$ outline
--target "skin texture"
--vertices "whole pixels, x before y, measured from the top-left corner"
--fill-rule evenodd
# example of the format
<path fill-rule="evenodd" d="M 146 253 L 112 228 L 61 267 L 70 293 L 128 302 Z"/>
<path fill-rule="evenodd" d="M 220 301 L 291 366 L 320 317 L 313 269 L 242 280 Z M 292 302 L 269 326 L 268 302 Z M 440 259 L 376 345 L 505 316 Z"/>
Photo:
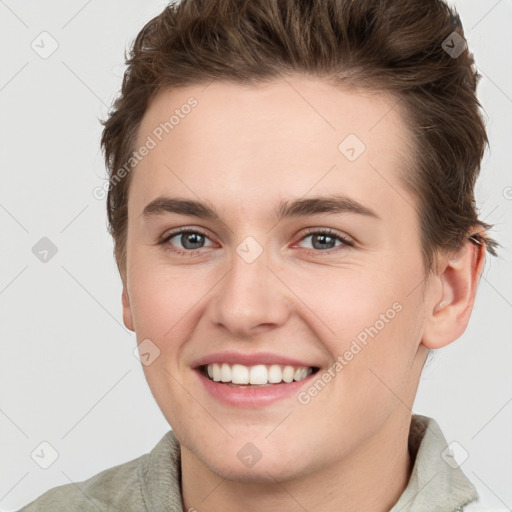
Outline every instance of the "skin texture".
<path fill-rule="evenodd" d="M 184 509 L 219 511 L 301 510 L 388 511 L 406 487 L 412 467 L 407 447 L 411 410 L 428 348 L 440 348 L 460 337 L 467 325 L 484 259 L 484 248 L 468 242 L 459 253 L 442 256 L 436 274 L 424 277 L 416 202 L 398 180 L 410 139 L 393 97 L 338 89 L 319 79 L 296 75 L 253 87 L 221 81 L 158 93 L 148 108 L 139 131 L 137 147 L 193 95 L 199 104 L 134 168 L 128 204 L 127 270 L 122 297 L 124 322 L 140 341 L 148 339 L 161 350 L 158 358 L 143 368 L 153 395 L 182 446 L 182 480 Z M 242 409 L 217 402 L 205 391 L 191 365 L 199 356 L 227 350 L 243 353 L 270 352 L 306 360 L 324 372 L 350 347 L 353 340 L 397 303 L 402 308 L 306 406 L 294 396 L 257 409 Z M 376 211 L 380 219 L 352 213 L 322 214 L 276 221 L 274 210 L 280 201 L 334 194 L 349 196 Z M 146 217 L 141 212 L 149 202 L 163 195 L 207 202 L 217 210 L 221 221 L 168 213 Z M 208 236 L 183 256 L 172 250 L 188 251 L 181 235 L 159 245 L 159 238 L 180 226 L 200 230 Z M 354 243 L 352 247 L 336 241 L 327 246 L 313 245 L 315 237 L 305 231 L 310 228 L 330 228 Z M 367 146 L 355 161 L 349 161 L 337 147 L 352 132 Z M 235 250 L 248 235 L 255 239 L 264 252 L 249 265 Z M 263 454 L 253 467 L 245 467 L 236 454 L 249 441 Z"/>

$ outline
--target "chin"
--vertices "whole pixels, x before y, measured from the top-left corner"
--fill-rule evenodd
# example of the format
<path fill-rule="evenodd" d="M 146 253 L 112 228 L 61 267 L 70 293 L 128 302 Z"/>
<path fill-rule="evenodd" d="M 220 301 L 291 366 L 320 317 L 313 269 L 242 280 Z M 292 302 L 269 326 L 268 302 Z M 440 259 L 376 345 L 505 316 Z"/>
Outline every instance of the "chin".
<path fill-rule="evenodd" d="M 266 484 L 275 484 L 277 481 L 284 482 L 298 478 L 302 473 L 299 468 L 281 467 L 268 461 L 265 463 L 262 459 L 252 467 L 245 467 L 241 464 L 226 464 L 219 460 L 219 465 L 214 464 L 209 466 L 211 470 L 221 477 L 228 480 L 243 483 Z"/>
<path fill-rule="evenodd" d="M 221 451 L 207 454 L 201 457 L 202 462 L 212 471 L 221 477 L 228 480 L 246 483 L 263 483 L 270 484 L 275 482 L 293 480 L 307 474 L 309 469 L 298 463 L 301 459 L 301 453 L 289 453 L 287 458 L 276 448 L 262 448 L 260 452 L 256 447 L 257 441 L 253 445 L 251 442 L 239 443 Z M 315 468 L 309 468 L 310 471 Z"/>

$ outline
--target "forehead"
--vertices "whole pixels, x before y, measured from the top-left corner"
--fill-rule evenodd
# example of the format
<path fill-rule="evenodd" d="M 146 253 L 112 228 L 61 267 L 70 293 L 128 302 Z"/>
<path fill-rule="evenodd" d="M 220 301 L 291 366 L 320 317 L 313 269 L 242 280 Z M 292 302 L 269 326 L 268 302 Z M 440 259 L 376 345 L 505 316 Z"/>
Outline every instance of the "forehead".
<path fill-rule="evenodd" d="M 403 172 L 410 149 L 410 139 L 395 97 L 381 93 L 334 87 L 323 80 L 300 76 L 292 76 L 264 84 L 250 85 L 219 81 L 172 90 L 164 89 L 153 98 L 141 122 L 135 147 L 152 146 L 134 170 L 132 185 L 137 191 L 139 206 L 161 194 L 179 191 L 179 195 L 193 195 L 211 199 L 211 192 L 216 191 L 216 201 L 222 202 L 222 197 L 250 202 L 253 196 L 280 197 L 284 195 L 303 196 L 310 190 L 320 193 L 336 189 L 352 196 L 373 195 L 374 201 L 385 200 L 390 204 L 406 191 L 399 191 L 398 175 Z"/>

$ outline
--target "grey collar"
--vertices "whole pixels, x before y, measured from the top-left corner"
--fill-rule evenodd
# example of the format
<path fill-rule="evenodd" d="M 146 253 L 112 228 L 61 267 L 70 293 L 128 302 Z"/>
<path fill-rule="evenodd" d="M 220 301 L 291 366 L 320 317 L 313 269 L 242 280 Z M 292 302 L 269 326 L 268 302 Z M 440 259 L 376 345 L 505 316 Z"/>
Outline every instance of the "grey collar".
<path fill-rule="evenodd" d="M 411 426 L 408 442 L 409 452 L 414 461 L 413 468 L 408 485 L 390 512 L 419 512 L 423 511 L 436 512 L 453 512 L 461 509 L 470 502 L 479 499 L 475 486 L 468 479 L 451 455 L 451 451 L 447 448 L 448 444 L 436 421 L 429 417 L 413 414 L 411 418 Z"/>

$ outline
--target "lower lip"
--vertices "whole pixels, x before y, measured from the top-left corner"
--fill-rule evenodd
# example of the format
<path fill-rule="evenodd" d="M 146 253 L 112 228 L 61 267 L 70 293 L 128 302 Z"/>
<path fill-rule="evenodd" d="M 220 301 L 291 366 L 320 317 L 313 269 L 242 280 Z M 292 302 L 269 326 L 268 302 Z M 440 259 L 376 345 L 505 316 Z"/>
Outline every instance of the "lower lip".
<path fill-rule="evenodd" d="M 313 373 L 300 381 L 295 381 L 288 383 L 273 384 L 268 386 L 254 387 L 236 387 L 223 383 L 213 381 L 206 377 L 200 370 L 196 370 L 203 385 L 210 394 L 219 401 L 228 405 L 243 408 L 254 408 L 267 405 L 276 401 L 284 399 L 296 395 L 303 386 L 310 383 L 318 372 Z"/>

